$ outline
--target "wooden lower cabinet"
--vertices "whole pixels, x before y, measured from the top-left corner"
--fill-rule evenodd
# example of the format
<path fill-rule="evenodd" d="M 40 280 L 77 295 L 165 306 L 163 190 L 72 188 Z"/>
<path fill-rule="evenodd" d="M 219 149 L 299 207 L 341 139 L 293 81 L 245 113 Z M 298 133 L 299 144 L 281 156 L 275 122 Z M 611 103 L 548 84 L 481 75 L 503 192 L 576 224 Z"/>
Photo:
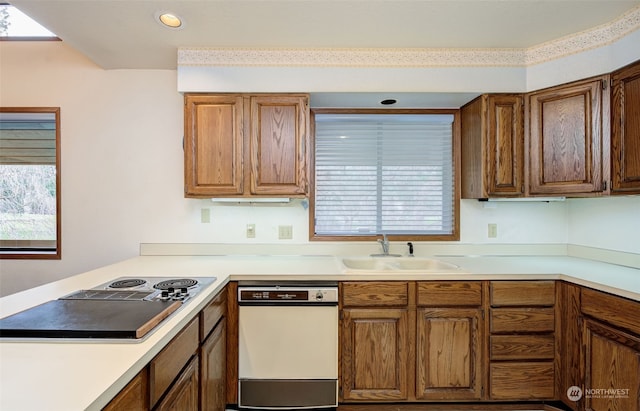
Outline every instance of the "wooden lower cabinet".
<path fill-rule="evenodd" d="M 407 309 L 382 308 L 378 309 L 344 309 L 342 320 L 342 398 L 347 401 L 352 400 L 362 400 L 395 401 L 408 399 L 408 340 L 409 336 L 408 313 Z"/>
<path fill-rule="evenodd" d="M 341 402 L 384 402 L 477 401 L 483 398 L 483 372 L 482 365 L 484 328 L 482 301 L 482 282 L 463 282 L 442 281 L 438 282 L 350 282 L 342 285 L 341 368 Z"/>
<path fill-rule="evenodd" d="M 194 356 L 180 375 L 178 379 L 174 382 L 162 401 L 158 404 L 155 410 L 160 411 L 198 411 L 199 385 L 199 364 L 198 357 Z"/>
<path fill-rule="evenodd" d="M 480 338 L 481 334 L 482 310 L 473 308 L 420 308 L 417 313 L 416 372 L 416 398 L 423 400 L 478 400 L 482 398 L 482 371 L 480 357 L 482 342 Z"/>
<path fill-rule="evenodd" d="M 640 411 L 640 321 L 640 303 L 583 287 L 581 291 L 582 333 L 581 367 L 584 373 L 583 397 L 578 401 L 578 408 L 590 411 Z"/>
<path fill-rule="evenodd" d="M 556 331 L 560 318 L 556 313 L 556 303 L 559 290 L 555 281 L 491 281 L 489 289 L 489 337 L 488 342 L 489 366 L 489 399 L 494 400 L 507 401 L 557 400 L 556 388 L 559 378 L 555 361 L 558 344 L 556 337 Z"/>
<path fill-rule="evenodd" d="M 122 410 L 133 411 L 144 411 L 149 409 L 148 380 L 148 372 L 146 368 L 134 377 L 128 384 L 104 409 L 104 411 L 118 411 Z"/>
<path fill-rule="evenodd" d="M 640 411 L 640 338 L 592 320 L 586 319 L 584 323 L 584 330 L 583 337 L 584 341 L 585 381 L 585 387 L 583 392 L 586 410 L 601 411 Z"/>
<path fill-rule="evenodd" d="M 204 342 L 201 347 L 200 354 L 200 387 L 201 393 L 200 397 L 201 409 L 208 411 L 225 411 L 226 403 L 226 320 L 223 318 L 211 334 Z"/>
<path fill-rule="evenodd" d="M 226 393 L 227 305 L 227 289 L 224 289 L 210 301 L 206 307 L 185 326 L 139 374 L 131 380 L 128 385 L 103 409 L 108 411 L 125 410 L 165 410 L 188 411 L 194 410 L 224 411 L 227 403 Z"/>

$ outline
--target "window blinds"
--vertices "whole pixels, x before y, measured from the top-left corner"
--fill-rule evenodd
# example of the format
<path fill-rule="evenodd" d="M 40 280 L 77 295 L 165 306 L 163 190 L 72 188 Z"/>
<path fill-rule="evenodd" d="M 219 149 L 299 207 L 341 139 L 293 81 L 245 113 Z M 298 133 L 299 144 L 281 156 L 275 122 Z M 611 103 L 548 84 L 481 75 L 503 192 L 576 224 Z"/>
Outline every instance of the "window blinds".
<path fill-rule="evenodd" d="M 453 174 L 453 115 L 419 114 L 315 114 L 316 139 L 315 159 L 315 235 L 343 236 L 379 234 L 383 233 L 402 235 L 434 235 L 451 234 L 453 230 L 454 179 Z"/>
<path fill-rule="evenodd" d="M 7 165 L 56 165 L 56 122 L 54 113 L 0 113 L 0 164 Z"/>

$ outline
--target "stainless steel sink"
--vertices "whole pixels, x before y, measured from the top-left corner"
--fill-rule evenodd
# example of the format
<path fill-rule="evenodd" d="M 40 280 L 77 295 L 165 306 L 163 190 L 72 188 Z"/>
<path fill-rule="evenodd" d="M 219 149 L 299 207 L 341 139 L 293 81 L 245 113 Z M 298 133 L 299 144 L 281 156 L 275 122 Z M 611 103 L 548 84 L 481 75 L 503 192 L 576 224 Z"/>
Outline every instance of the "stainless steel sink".
<path fill-rule="evenodd" d="M 343 271 L 351 273 L 368 273 L 391 272 L 409 272 L 432 273 L 458 272 L 460 268 L 459 266 L 439 260 L 429 258 L 413 257 L 350 257 L 340 259 L 343 266 Z"/>

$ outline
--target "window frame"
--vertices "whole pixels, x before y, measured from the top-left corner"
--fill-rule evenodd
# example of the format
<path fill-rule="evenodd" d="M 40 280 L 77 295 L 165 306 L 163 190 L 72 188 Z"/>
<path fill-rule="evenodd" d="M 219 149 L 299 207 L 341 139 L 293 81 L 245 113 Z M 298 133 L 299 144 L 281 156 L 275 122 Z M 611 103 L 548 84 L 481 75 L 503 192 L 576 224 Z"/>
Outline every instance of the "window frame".
<path fill-rule="evenodd" d="M 315 149 L 316 145 L 315 124 L 315 114 L 444 114 L 453 115 L 452 134 L 452 140 L 453 191 L 454 195 L 453 202 L 453 230 L 451 234 L 413 235 L 400 235 L 387 233 L 387 238 L 391 241 L 460 241 L 460 235 L 461 164 L 461 151 L 460 146 L 461 132 L 460 109 L 362 109 L 316 108 L 310 110 L 310 138 L 309 145 L 310 149 L 309 160 L 310 167 L 309 178 L 309 241 L 375 241 L 381 235 L 350 235 L 346 236 L 324 235 L 316 235 L 315 230 L 315 163 Z"/>
<path fill-rule="evenodd" d="M 24 260 L 28 259 L 39 260 L 60 260 L 62 255 L 61 230 L 62 230 L 61 219 L 61 150 L 60 139 L 61 135 L 60 120 L 60 107 L 0 107 L 0 112 L 9 113 L 53 113 L 55 116 L 55 125 L 56 129 L 55 140 L 55 150 L 56 160 L 55 164 L 56 170 L 56 241 L 55 250 L 44 250 L 37 246 L 39 240 L 31 240 L 35 245 L 14 250 L 10 248 L 5 247 L 1 241 L 11 241 L 9 240 L 0 240 L 0 259 L 15 259 Z"/>

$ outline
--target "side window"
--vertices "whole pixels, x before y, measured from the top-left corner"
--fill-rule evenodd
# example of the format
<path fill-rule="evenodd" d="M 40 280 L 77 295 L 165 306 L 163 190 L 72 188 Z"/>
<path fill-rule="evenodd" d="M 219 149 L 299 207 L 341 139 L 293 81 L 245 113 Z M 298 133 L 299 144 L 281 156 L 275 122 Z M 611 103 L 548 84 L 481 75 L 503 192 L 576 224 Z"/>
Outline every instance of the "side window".
<path fill-rule="evenodd" d="M 379 112 L 368 110 L 339 110 L 319 109 L 314 111 L 314 173 L 311 209 L 313 218 L 311 240 L 361 240 L 385 234 L 399 240 L 459 240 L 459 177 L 456 170 L 459 135 L 458 111 L 454 110 L 447 111 L 413 110 L 407 113 L 400 110 Z"/>
<path fill-rule="evenodd" d="M 61 229 L 60 216 L 60 108 L 14 108 L 0 107 L 0 258 L 9 259 L 61 259 L 60 233 Z"/>

